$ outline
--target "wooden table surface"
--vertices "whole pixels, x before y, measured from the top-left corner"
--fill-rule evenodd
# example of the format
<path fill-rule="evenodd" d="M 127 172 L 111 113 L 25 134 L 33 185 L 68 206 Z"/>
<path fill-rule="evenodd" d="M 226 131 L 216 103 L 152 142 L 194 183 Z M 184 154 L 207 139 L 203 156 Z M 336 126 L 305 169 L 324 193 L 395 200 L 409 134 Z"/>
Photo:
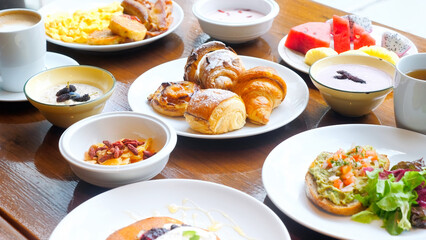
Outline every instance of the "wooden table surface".
<path fill-rule="evenodd" d="M 72 210 L 85 201 L 107 190 L 84 182 L 74 175 L 67 163 L 62 157 L 58 149 L 58 141 L 64 130 L 53 126 L 28 102 L 0 102 L 0 239 L 47 239 L 60 221 Z M 306 82 L 309 88 L 310 96 L 307 107 L 303 113 L 293 121 L 277 130 L 256 136 L 225 140 L 204 140 L 180 137 L 166 167 L 155 179 L 170 178 L 199 179 L 223 184 L 240 190 L 254 197 L 274 210 L 283 221 L 293 239 L 324 239 L 328 238 L 297 223 L 277 210 L 268 198 L 261 179 L 261 172 L 264 161 L 272 149 L 287 138 L 304 131 L 322 126 L 338 124 L 361 123 L 395 126 L 392 95 L 390 93 L 382 105 L 372 113 L 360 118 L 348 118 L 340 116 L 331 111 L 309 79 L 308 75 L 295 70 Z M 81 64 L 97 66 L 106 69 L 112 73 L 118 81 L 116 90 L 103 111 L 131 111 L 127 99 L 127 91 L 134 80 L 146 71 L 158 65 L 175 59 L 187 57 L 193 48 L 209 40 L 209 36 L 202 32 L 191 10 L 193 0 L 175 0 L 183 8 L 185 17 L 182 25 L 173 33 L 149 45 L 121 52 L 105 53 L 93 53 L 65 48 L 48 43 L 48 51 L 60 53 L 71 57 Z M 324 21 L 331 18 L 333 14 L 344 15 L 341 11 L 306 0 L 279 0 L 280 12 L 269 32 L 258 39 L 251 42 L 232 46 L 238 54 L 256 57 L 286 65 L 279 56 L 277 48 L 279 42 L 293 26 L 310 21 Z M 418 46 L 419 52 L 426 52 L 426 40 L 408 33 L 402 33 Z"/>

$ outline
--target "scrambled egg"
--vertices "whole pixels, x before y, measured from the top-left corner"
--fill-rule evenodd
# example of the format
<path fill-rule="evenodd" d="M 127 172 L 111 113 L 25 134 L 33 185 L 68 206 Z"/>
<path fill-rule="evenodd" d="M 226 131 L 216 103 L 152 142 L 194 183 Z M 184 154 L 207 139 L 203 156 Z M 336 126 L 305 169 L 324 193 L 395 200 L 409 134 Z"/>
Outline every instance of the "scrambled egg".
<path fill-rule="evenodd" d="M 60 13 L 47 16 L 45 20 L 45 27 L 47 35 L 54 39 L 72 43 L 87 43 L 88 36 L 93 32 L 97 30 L 102 30 L 108 28 L 113 15 L 119 15 L 123 13 L 123 8 L 119 2 L 114 2 L 106 6 L 87 11 L 79 10 L 71 14 L 69 13 Z"/>

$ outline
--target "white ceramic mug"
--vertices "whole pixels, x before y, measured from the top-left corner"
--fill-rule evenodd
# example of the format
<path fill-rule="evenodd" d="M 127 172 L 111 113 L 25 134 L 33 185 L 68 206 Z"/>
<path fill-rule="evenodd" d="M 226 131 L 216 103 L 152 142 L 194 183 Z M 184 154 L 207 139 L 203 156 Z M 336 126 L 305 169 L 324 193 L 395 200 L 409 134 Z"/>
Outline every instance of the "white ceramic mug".
<path fill-rule="evenodd" d="M 0 11 L 0 73 L 1 79 L 0 87 L 4 90 L 14 92 L 22 92 L 25 83 L 31 76 L 45 69 L 46 41 L 44 23 L 41 15 L 36 11 L 28 9 L 8 9 Z"/>
<path fill-rule="evenodd" d="M 395 117 L 397 126 L 403 128 L 416 131 L 421 133 L 426 134 L 426 80 L 417 79 L 409 76 L 406 74 L 415 70 L 426 69 L 426 53 L 419 53 L 417 54 L 409 55 L 404 57 L 399 60 L 396 67 L 397 71 L 395 73 L 394 100 Z"/>

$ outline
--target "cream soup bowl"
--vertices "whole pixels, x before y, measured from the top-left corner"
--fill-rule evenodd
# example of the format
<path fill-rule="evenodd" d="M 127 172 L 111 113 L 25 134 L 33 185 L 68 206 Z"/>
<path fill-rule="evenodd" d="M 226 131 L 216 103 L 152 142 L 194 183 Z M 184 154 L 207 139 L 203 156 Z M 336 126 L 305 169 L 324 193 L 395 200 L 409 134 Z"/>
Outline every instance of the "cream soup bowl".
<path fill-rule="evenodd" d="M 392 92 L 393 86 L 393 78 L 395 71 L 395 66 L 392 64 L 380 58 L 370 56 L 354 55 L 339 55 L 337 56 L 327 57 L 316 62 L 310 67 L 309 74 L 312 83 L 317 87 L 327 104 L 336 112 L 342 115 L 352 117 L 359 117 L 369 113 L 380 105 L 384 100 L 388 93 Z M 334 88 L 323 83 L 317 78 L 319 72 L 325 68 L 336 64 L 344 64 L 365 65 L 382 71 L 389 75 L 391 80 L 389 86 L 383 88 L 370 91 L 348 91 Z"/>
<path fill-rule="evenodd" d="M 28 80 L 24 87 L 24 92 L 30 103 L 38 109 L 49 122 L 56 126 L 65 128 L 78 121 L 85 118 L 102 112 L 106 102 L 110 97 L 114 90 L 116 81 L 113 75 L 107 71 L 97 67 L 80 65 L 74 66 L 65 66 L 49 69 L 35 75 Z M 45 101 L 44 96 L 49 89 L 60 84 L 66 86 L 67 83 L 72 84 L 78 83 L 90 85 L 98 88 L 103 92 L 100 96 L 83 103 L 67 105 L 60 105 L 53 103 L 49 103 Z"/>

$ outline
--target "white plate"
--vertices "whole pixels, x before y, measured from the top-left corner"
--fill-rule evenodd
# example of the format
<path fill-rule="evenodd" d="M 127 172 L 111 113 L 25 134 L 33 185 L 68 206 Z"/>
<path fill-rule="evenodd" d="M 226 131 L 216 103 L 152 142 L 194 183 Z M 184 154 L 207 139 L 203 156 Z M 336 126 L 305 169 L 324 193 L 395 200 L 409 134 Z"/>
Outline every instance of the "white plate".
<path fill-rule="evenodd" d="M 173 9 L 172 13 L 173 21 L 171 25 L 167 31 L 157 36 L 140 41 L 133 42 L 120 44 L 110 45 L 93 45 L 74 43 L 69 43 L 54 39 L 46 35 L 47 41 L 62 46 L 75 49 L 88 51 L 105 52 L 110 52 L 123 50 L 137 47 L 145 45 L 157 40 L 166 36 L 175 30 L 181 23 L 184 17 L 184 14 L 182 9 L 177 3 L 173 1 Z M 77 10 L 89 10 L 104 6 L 110 4 L 110 3 L 120 1 L 118 0 L 57 0 L 50 3 L 41 8 L 39 11 L 43 16 L 56 13 L 67 12 L 71 13 Z"/>
<path fill-rule="evenodd" d="M 305 55 L 299 52 L 290 49 L 284 46 L 286 40 L 288 35 L 285 35 L 279 43 L 278 48 L 278 52 L 281 58 L 288 64 L 294 68 L 305 73 L 309 73 L 310 66 L 305 63 L 304 60 Z M 373 25 L 373 31 L 370 33 L 376 41 L 376 45 L 380 46 L 381 44 L 382 34 L 386 31 L 395 32 L 392 30 L 384 27 Z M 404 55 L 408 55 L 418 53 L 418 49 L 412 41 L 407 38 L 411 46 L 410 50 Z"/>
<path fill-rule="evenodd" d="M 399 236 L 391 236 L 385 229 L 381 228 L 381 221 L 376 221 L 371 224 L 364 224 L 353 221 L 349 217 L 333 215 L 319 209 L 307 198 L 304 189 L 305 185 L 304 178 L 309 166 L 319 153 L 323 151 L 336 152 L 339 148 L 348 149 L 353 145 L 371 145 L 380 153 L 388 155 L 392 166 L 400 161 L 407 161 L 416 160 L 426 156 L 426 136 L 415 132 L 386 126 L 353 124 L 354 125 L 339 125 L 319 128 L 303 132 L 287 139 L 271 151 L 264 163 L 262 174 L 263 183 L 268 195 L 274 204 L 285 214 L 299 223 L 320 233 L 338 238 L 353 239 L 425 239 L 425 230 L 415 229 L 403 233 Z"/>
<path fill-rule="evenodd" d="M 47 52 L 45 61 L 46 69 L 48 69 L 61 66 L 70 65 L 80 65 L 75 60 L 67 56 L 60 54 L 52 52 Z M 24 93 L 25 92 L 11 92 L 3 90 L 0 87 L 0 102 L 16 102 L 27 101 L 27 99 Z M 1 81 L 1 75 L 0 77 L 0 83 Z"/>
<path fill-rule="evenodd" d="M 171 124 L 176 130 L 178 135 L 196 138 L 215 139 L 237 138 L 255 135 L 271 131 L 276 129 L 290 122 L 300 115 L 306 107 L 308 102 L 309 96 L 307 85 L 301 77 L 291 70 L 279 64 L 258 58 L 244 56 L 240 56 L 246 68 L 251 68 L 257 66 L 267 66 L 275 68 L 285 81 L 287 85 L 287 94 L 281 105 L 274 109 L 270 117 L 269 123 L 263 126 L 248 123 L 241 129 L 224 134 L 214 135 L 201 134 L 191 129 L 183 117 L 169 117 L 158 113 L 148 104 L 147 97 L 157 89 L 162 82 L 171 82 L 183 80 L 184 68 L 187 59 L 183 58 L 165 63 L 149 70 L 136 79 L 131 86 L 128 93 L 128 102 L 133 111 L 154 115 Z"/>
<path fill-rule="evenodd" d="M 251 239 L 261 240 L 268 239 L 291 240 L 288 232 L 283 223 L 275 213 L 258 200 L 238 190 L 222 185 L 210 182 L 194 180 L 176 179 L 164 179 L 136 183 L 113 189 L 88 200 L 70 212 L 58 225 L 50 236 L 50 240 L 72 240 L 77 239 L 82 240 L 86 239 L 91 240 L 104 239 L 116 230 L 126 226 L 138 220 L 153 216 L 167 216 L 179 219 L 188 224 L 206 229 L 213 224 L 203 210 L 208 212 L 214 220 L 224 225 L 216 233 L 222 240 L 230 239 L 234 240 Z M 170 213 L 168 207 L 173 204 L 180 206 L 194 207 L 196 204 L 196 209 L 180 210 L 175 213 Z M 244 238 L 235 231 L 232 226 L 240 227 L 248 238 Z"/>

